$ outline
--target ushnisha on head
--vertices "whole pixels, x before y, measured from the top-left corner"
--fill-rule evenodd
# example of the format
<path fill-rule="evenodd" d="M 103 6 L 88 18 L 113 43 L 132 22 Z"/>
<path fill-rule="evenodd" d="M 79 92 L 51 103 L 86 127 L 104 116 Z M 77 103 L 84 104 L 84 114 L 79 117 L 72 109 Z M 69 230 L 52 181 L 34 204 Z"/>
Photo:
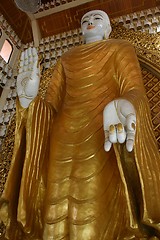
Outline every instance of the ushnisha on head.
<path fill-rule="evenodd" d="M 81 22 L 81 24 L 82 34 L 84 38 L 84 42 L 87 43 L 89 43 L 102 40 L 108 38 L 112 30 L 109 18 L 107 14 L 103 11 L 99 10 L 93 10 L 88 12 L 82 17 Z"/>

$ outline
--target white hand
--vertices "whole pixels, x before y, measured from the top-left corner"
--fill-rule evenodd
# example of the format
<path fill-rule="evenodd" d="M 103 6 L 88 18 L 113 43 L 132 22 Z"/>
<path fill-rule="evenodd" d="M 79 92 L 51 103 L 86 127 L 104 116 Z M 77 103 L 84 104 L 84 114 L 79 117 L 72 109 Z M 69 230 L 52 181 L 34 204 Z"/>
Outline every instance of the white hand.
<path fill-rule="evenodd" d="M 22 107 L 27 108 L 32 100 L 36 97 L 38 92 L 40 80 L 40 67 L 38 63 L 38 56 L 36 48 L 29 48 L 22 52 L 20 60 L 20 66 L 18 75 L 17 80 L 17 93 Z"/>
<path fill-rule="evenodd" d="M 112 143 L 124 143 L 126 140 L 126 148 L 130 153 L 133 149 L 135 136 L 136 128 L 136 114 L 135 110 L 133 106 L 128 100 L 122 99 L 119 99 L 112 101 L 104 108 L 103 115 L 103 124 L 105 135 L 105 142 L 104 147 L 105 151 L 109 151 L 112 145 Z"/>

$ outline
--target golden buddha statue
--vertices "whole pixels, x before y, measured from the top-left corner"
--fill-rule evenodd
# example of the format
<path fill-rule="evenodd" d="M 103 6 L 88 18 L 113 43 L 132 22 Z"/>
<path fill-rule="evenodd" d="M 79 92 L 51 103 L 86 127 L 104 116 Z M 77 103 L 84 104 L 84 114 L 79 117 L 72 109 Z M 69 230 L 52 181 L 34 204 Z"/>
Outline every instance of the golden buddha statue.
<path fill-rule="evenodd" d="M 160 191 L 160 158 L 153 131 L 150 116 L 150 112 L 142 80 L 140 67 L 134 49 L 131 44 L 123 40 L 107 39 L 111 31 L 110 22 L 106 13 L 97 9 L 85 14 L 82 19 L 82 30 L 85 44 L 72 49 L 62 56 L 55 67 L 44 101 L 37 96 L 38 89 L 39 79 L 40 72 L 37 66 L 38 56 L 35 49 L 29 49 L 22 53 L 19 76 L 17 81 L 19 101 L 18 106 L 15 145 L 11 167 L 1 200 L 1 218 L 6 225 L 6 238 L 13 240 L 24 240 L 28 239 L 37 240 L 68 240 L 99 240 L 160 239 L 160 205 L 159 201 Z"/>

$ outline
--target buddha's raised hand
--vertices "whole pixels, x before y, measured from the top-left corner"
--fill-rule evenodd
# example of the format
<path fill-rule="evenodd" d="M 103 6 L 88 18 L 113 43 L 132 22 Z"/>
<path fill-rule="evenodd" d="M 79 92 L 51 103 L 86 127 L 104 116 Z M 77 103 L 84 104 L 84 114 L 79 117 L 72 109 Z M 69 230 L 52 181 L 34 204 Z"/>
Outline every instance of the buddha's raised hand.
<path fill-rule="evenodd" d="M 40 79 L 40 68 L 38 56 L 36 48 L 33 47 L 32 49 L 31 47 L 22 52 L 20 59 L 20 63 L 19 70 L 17 78 L 17 92 L 21 106 L 25 108 L 27 108 L 31 102 L 37 95 L 39 87 Z"/>
<path fill-rule="evenodd" d="M 109 151 L 112 145 L 112 143 L 124 143 L 126 140 L 126 148 L 130 153 L 133 149 L 135 136 L 136 128 L 136 114 L 135 110 L 133 106 L 128 100 L 122 99 L 119 99 L 112 101 L 104 108 L 103 117 L 103 124 L 105 135 L 105 140 L 104 147 L 105 151 Z"/>

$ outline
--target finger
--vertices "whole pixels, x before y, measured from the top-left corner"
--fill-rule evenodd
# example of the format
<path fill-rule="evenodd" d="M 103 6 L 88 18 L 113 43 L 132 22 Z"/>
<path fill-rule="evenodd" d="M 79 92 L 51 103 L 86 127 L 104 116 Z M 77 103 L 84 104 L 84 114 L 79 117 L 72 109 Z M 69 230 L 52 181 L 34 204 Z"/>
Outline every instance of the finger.
<path fill-rule="evenodd" d="M 38 77 L 39 79 L 40 75 L 40 66 L 38 62 L 39 61 L 35 61 L 32 65 L 31 78 L 33 79 Z"/>
<path fill-rule="evenodd" d="M 20 62 L 20 66 L 22 67 L 24 63 L 24 52 L 21 53 Z"/>
<path fill-rule="evenodd" d="M 133 150 L 134 144 L 134 140 L 130 139 L 127 139 L 126 144 L 126 148 L 128 152 L 131 152 Z"/>
<path fill-rule="evenodd" d="M 106 141 L 104 145 L 104 148 L 107 153 L 111 148 L 112 144 L 110 141 Z"/>
<path fill-rule="evenodd" d="M 33 56 L 32 55 L 33 58 L 33 62 L 32 67 L 35 71 L 38 67 L 38 63 L 39 64 L 38 60 L 38 56 L 36 48 L 33 48 L 33 52 L 32 50 Z"/>
<path fill-rule="evenodd" d="M 17 72 L 22 73 L 23 71 L 23 66 L 20 66 L 19 71 Z"/>
<path fill-rule="evenodd" d="M 28 69 L 28 49 L 26 49 L 24 53 L 24 71 L 27 71 Z"/>
<path fill-rule="evenodd" d="M 36 62 L 35 57 L 35 48 L 32 48 L 31 51 L 31 70 L 33 70 L 35 65 L 35 60 Z"/>
<path fill-rule="evenodd" d="M 37 69 L 33 69 L 31 73 L 31 80 L 35 80 L 36 82 L 36 79 L 40 79 L 40 68 L 35 68 Z"/>
<path fill-rule="evenodd" d="M 23 62 L 24 62 L 24 50 L 21 54 L 20 61 Z"/>
<path fill-rule="evenodd" d="M 133 150 L 135 138 L 135 131 L 128 131 L 127 134 L 126 143 L 126 147 L 129 153 L 130 152 Z"/>
<path fill-rule="evenodd" d="M 109 140 L 109 131 L 105 130 L 105 140 L 104 147 L 105 151 L 107 151 L 108 152 L 111 148 L 112 144 Z"/>
<path fill-rule="evenodd" d="M 109 130 L 109 141 L 112 143 L 117 143 L 117 138 L 116 127 L 114 125 L 110 125 Z"/>
<path fill-rule="evenodd" d="M 31 72 L 34 68 L 35 70 L 35 54 L 36 54 L 35 50 L 36 52 L 35 48 L 30 48 L 28 49 L 29 51 L 28 55 L 29 54 L 30 55 L 29 60 L 29 69 Z"/>
<path fill-rule="evenodd" d="M 36 57 L 37 55 L 37 51 L 35 47 L 33 47 L 32 50 L 33 56 Z"/>
<path fill-rule="evenodd" d="M 133 150 L 134 144 L 135 139 L 136 127 L 135 123 L 130 121 L 127 126 L 127 134 L 126 147 L 129 152 L 131 152 Z"/>
<path fill-rule="evenodd" d="M 136 127 L 136 115 L 134 113 L 130 113 L 132 114 L 127 115 L 126 120 L 126 125 L 128 130 L 131 131 L 135 131 Z"/>
<path fill-rule="evenodd" d="M 27 65 L 29 66 L 30 59 L 31 55 L 31 49 L 29 47 L 27 50 L 27 61 L 28 61 Z"/>
<path fill-rule="evenodd" d="M 130 152 L 133 150 L 135 137 L 136 129 L 136 115 L 133 113 L 129 114 L 126 118 L 126 130 L 127 134 L 126 145 L 127 150 Z"/>
<path fill-rule="evenodd" d="M 33 48 L 33 56 L 34 62 L 38 60 L 38 56 L 36 48 Z"/>
<path fill-rule="evenodd" d="M 30 58 L 32 56 L 31 47 L 29 47 L 28 50 L 28 57 Z"/>
<path fill-rule="evenodd" d="M 23 72 L 24 62 L 24 50 L 21 54 L 20 61 L 19 69 L 19 73 Z"/>
<path fill-rule="evenodd" d="M 122 124 L 120 123 L 118 123 L 117 126 L 117 138 L 119 143 L 124 143 L 126 139 L 126 132 Z"/>
<path fill-rule="evenodd" d="M 24 59 L 23 70 L 25 73 L 28 69 L 28 50 L 27 48 L 24 52 Z"/>
<path fill-rule="evenodd" d="M 31 47 L 29 47 L 28 50 L 28 70 L 30 71 L 31 70 L 32 62 L 32 54 Z"/>
<path fill-rule="evenodd" d="M 28 48 L 28 69 L 30 72 L 33 68 L 33 57 L 32 48 L 30 48 L 32 47 Z"/>

